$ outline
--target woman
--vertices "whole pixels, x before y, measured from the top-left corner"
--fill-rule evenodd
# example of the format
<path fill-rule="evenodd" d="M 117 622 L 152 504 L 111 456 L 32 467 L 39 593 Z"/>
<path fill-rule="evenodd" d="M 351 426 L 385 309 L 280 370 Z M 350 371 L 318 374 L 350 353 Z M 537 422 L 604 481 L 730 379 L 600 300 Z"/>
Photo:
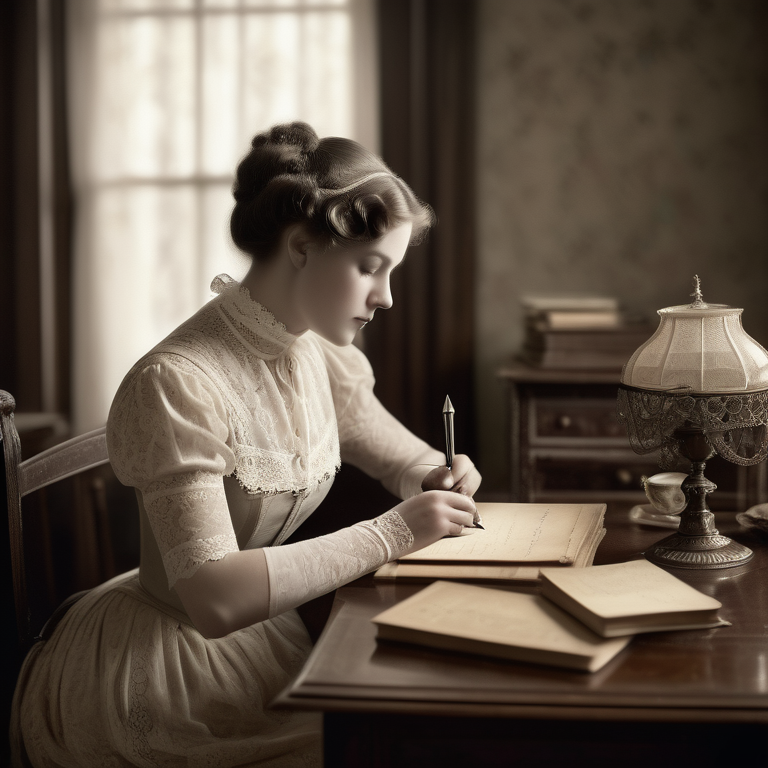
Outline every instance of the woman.
<path fill-rule="evenodd" d="M 137 489 L 141 519 L 141 567 L 94 590 L 68 613 L 51 640 L 36 647 L 24 665 L 15 704 L 20 726 L 19 761 L 36 766 L 189 766 L 312 765 L 320 763 L 320 725 L 316 715 L 267 709 L 269 703 L 301 668 L 311 644 L 294 607 L 474 522 L 472 497 L 481 479 L 468 457 L 457 456 L 451 472 L 442 466 L 442 455 L 411 434 L 384 410 L 373 394 L 373 376 L 367 360 L 350 342 L 376 311 L 392 305 L 388 280 L 409 246 L 431 227 L 433 214 L 377 157 L 349 139 L 319 138 L 308 125 L 294 122 L 257 135 L 237 171 L 231 229 L 234 241 L 253 261 L 241 285 L 220 277 L 213 283 L 218 295 L 137 363 L 124 379 L 111 408 L 107 433 L 111 462 L 120 481 Z M 316 539 L 279 547 L 325 497 L 342 460 L 357 465 L 405 501 L 379 517 Z"/>

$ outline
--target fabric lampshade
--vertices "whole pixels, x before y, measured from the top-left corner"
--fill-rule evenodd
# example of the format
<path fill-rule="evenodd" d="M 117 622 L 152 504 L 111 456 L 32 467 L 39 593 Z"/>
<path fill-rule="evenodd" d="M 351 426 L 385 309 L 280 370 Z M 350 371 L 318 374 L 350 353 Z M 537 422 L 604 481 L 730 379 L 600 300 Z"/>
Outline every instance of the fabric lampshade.
<path fill-rule="evenodd" d="M 620 383 L 634 388 L 664 391 L 679 389 L 695 394 L 734 393 L 754 392 L 768 389 L 768 352 L 744 331 L 741 320 L 742 309 L 697 300 L 689 305 L 674 306 L 658 310 L 661 319 L 658 329 L 650 339 L 638 348 L 624 367 Z"/>

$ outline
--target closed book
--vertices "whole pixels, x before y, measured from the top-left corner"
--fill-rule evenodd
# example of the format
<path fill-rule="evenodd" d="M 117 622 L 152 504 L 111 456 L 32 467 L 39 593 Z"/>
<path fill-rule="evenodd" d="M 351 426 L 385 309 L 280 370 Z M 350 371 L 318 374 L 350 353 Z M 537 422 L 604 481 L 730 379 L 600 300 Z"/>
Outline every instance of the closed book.
<path fill-rule="evenodd" d="M 634 350 L 625 353 L 619 352 L 549 350 L 531 350 L 524 347 L 519 356 L 522 361 L 529 365 L 545 369 L 564 369 L 568 370 L 589 369 L 615 369 L 620 371 L 630 358 Z"/>
<path fill-rule="evenodd" d="M 438 581 L 371 619 L 377 626 L 377 638 L 410 643 L 433 648 L 593 672 L 601 668 L 626 646 L 631 638 L 625 637 L 608 640 L 601 638 L 567 613 L 538 595 L 523 594 L 452 582 Z"/>
<path fill-rule="evenodd" d="M 521 297 L 520 302 L 526 314 L 533 314 L 556 311 L 579 311 L 583 312 L 618 311 L 619 304 L 617 298 L 605 296 L 580 296 L 576 295 L 566 296 L 537 296 L 529 295 Z"/>
<path fill-rule="evenodd" d="M 496 564 L 484 565 L 460 563 L 453 564 L 445 563 L 413 563 L 393 561 L 380 567 L 375 573 L 374 577 L 377 581 L 420 582 L 429 582 L 437 580 L 452 580 L 480 584 L 502 584 L 518 588 L 529 588 L 533 590 L 540 582 L 539 575 L 540 567 Z"/>
<path fill-rule="evenodd" d="M 723 606 L 720 602 L 692 587 L 663 569 L 644 559 L 624 563 L 595 566 L 579 569 L 542 568 L 540 572 L 542 595 L 574 616 L 599 635 L 608 638 L 637 633 L 707 628 L 729 625 L 716 615 Z"/>
<path fill-rule="evenodd" d="M 525 342 L 526 347 L 532 350 L 586 351 L 591 350 L 632 353 L 653 335 L 654 329 L 647 326 L 632 325 L 630 326 L 619 326 L 612 329 L 602 328 L 584 329 L 548 329 L 535 326 L 528 326 Z"/>
<path fill-rule="evenodd" d="M 548 329 L 597 329 L 614 328 L 620 326 L 622 322 L 622 314 L 617 310 L 611 309 L 603 310 L 552 310 L 529 314 L 528 319 L 540 327 Z"/>

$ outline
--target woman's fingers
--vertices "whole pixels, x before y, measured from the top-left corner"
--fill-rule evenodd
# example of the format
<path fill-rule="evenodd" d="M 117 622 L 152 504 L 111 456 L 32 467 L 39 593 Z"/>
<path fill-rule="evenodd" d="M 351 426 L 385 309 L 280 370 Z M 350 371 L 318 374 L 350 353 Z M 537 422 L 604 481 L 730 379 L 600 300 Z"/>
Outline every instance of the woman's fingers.
<path fill-rule="evenodd" d="M 469 457 L 463 454 L 455 456 L 451 470 L 446 466 L 436 467 L 425 476 L 422 482 L 422 491 L 437 490 L 449 490 L 467 496 L 473 496 L 479 487 L 482 479 L 480 474 Z"/>
<path fill-rule="evenodd" d="M 439 492 L 438 490 L 439 498 L 440 500 L 458 512 L 462 512 L 473 513 L 475 509 L 475 503 L 471 498 L 465 495 L 456 493 L 455 491 Z"/>
<path fill-rule="evenodd" d="M 451 490 L 455 483 L 454 476 L 451 470 L 446 466 L 439 466 L 427 473 L 422 482 L 422 490 L 426 491 L 431 490 Z"/>
<path fill-rule="evenodd" d="M 450 488 L 454 492 L 468 496 L 473 496 L 479 487 L 482 479 L 480 474 L 469 457 L 462 454 L 456 456 L 453 463 L 452 472 L 454 479 L 454 483 Z"/>
<path fill-rule="evenodd" d="M 461 528 L 473 526 L 476 509 L 474 503 L 469 497 L 451 492 L 447 502 L 450 506 L 451 510 L 448 515 L 451 523 L 456 524 Z"/>
<path fill-rule="evenodd" d="M 472 527 L 475 507 L 471 498 L 449 491 L 438 490 L 425 492 L 403 502 L 396 508 L 410 529 L 414 537 L 414 549 L 419 549 L 447 535 L 458 535 L 464 527 Z"/>
<path fill-rule="evenodd" d="M 449 514 L 449 521 L 450 519 L 448 534 L 454 536 L 460 535 L 465 528 L 470 528 L 474 527 L 474 521 L 476 510 L 474 505 L 469 497 L 463 496 L 458 494 L 452 493 L 455 505 Z M 466 502 L 470 502 L 470 506 L 466 507 Z"/>

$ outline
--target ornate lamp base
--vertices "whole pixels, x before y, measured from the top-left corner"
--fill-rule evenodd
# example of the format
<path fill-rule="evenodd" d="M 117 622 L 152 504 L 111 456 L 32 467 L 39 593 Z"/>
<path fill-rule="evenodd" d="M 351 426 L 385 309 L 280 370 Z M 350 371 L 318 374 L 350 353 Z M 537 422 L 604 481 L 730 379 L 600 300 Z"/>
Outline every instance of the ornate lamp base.
<path fill-rule="evenodd" d="M 753 553 L 750 549 L 722 535 L 716 531 L 712 535 L 690 535 L 676 533 L 658 542 L 645 553 L 645 557 L 656 564 L 693 569 L 710 569 L 727 568 L 741 565 L 752 559 Z"/>
<path fill-rule="evenodd" d="M 645 554 L 646 559 L 657 564 L 692 569 L 721 569 L 742 565 L 752 559 L 753 553 L 750 549 L 720 534 L 714 525 L 714 516 L 707 506 L 707 497 L 717 486 L 704 476 L 705 462 L 714 452 L 705 434 L 699 429 L 678 429 L 675 434 L 681 440 L 681 453 L 692 461 L 691 474 L 681 483 L 688 502 L 680 517 L 679 531 L 654 544 Z"/>
<path fill-rule="evenodd" d="M 670 469 L 681 455 L 692 462 L 692 470 L 681 486 L 687 498 L 687 506 L 681 514 L 678 532 L 655 544 L 646 554 L 647 559 L 659 564 L 692 569 L 714 569 L 738 566 L 748 562 L 753 556 L 749 549 L 719 534 L 714 524 L 714 516 L 707 507 L 707 495 L 717 489 L 704 475 L 705 461 L 717 454 L 726 460 L 742 466 L 754 465 L 768 459 L 768 389 L 738 392 L 698 392 L 683 386 L 665 390 L 649 390 L 623 382 L 619 389 L 619 420 L 627 425 L 631 446 L 640 455 L 662 448 L 662 466 Z M 628 367 L 622 375 L 622 383 L 627 375 Z M 651 340 L 661 338 L 657 333 Z"/>

